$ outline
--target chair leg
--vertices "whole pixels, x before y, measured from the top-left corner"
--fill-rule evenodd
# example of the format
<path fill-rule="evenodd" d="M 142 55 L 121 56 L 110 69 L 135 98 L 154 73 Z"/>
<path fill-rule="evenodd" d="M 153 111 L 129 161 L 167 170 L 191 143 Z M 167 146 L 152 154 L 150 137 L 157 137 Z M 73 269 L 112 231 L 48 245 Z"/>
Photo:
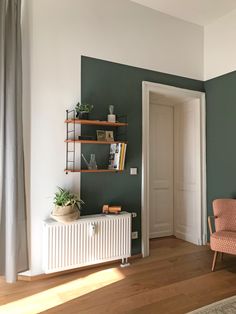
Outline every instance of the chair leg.
<path fill-rule="evenodd" d="M 215 250 L 214 254 L 212 266 L 212 271 L 214 271 L 217 258 L 218 252 L 216 251 Z"/>

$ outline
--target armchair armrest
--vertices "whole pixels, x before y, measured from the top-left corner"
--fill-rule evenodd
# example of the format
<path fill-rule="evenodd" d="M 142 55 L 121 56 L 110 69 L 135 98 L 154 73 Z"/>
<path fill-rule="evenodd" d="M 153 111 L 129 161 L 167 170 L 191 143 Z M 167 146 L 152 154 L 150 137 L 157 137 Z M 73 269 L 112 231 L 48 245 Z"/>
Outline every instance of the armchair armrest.
<path fill-rule="evenodd" d="M 216 219 L 218 217 L 216 216 L 208 216 L 208 223 L 210 234 L 214 233 L 213 232 L 212 229 L 212 225 L 211 220 L 212 218 Z"/>

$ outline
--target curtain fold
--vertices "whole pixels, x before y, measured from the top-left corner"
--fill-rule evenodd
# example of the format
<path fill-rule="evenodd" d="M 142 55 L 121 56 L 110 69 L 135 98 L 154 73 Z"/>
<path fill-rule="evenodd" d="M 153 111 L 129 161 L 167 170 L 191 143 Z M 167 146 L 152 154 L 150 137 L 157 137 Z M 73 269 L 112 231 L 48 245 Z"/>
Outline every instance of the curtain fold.
<path fill-rule="evenodd" d="M 0 273 L 4 275 L 7 282 L 15 282 L 18 274 L 16 273 L 27 269 L 28 265 L 26 218 L 25 191 L 24 168 L 23 145 L 22 106 L 22 67 L 21 44 L 21 0 L 0 0 L 0 88 L 0 155 L 0 216 L 1 220 L 0 229 Z"/>

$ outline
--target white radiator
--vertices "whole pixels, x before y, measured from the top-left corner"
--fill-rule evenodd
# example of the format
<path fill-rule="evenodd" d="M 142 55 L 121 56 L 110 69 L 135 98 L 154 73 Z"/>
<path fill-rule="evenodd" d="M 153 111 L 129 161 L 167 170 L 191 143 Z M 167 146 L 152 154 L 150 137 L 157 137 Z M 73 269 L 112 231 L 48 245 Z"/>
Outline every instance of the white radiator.
<path fill-rule="evenodd" d="M 99 215 L 83 216 L 77 221 L 66 224 L 59 223 L 52 220 L 44 221 L 43 242 L 43 269 L 45 273 L 50 273 L 89 265 L 120 259 L 127 259 L 131 254 L 131 214 L 129 213 L 123 212 L 117 215 Z"/>

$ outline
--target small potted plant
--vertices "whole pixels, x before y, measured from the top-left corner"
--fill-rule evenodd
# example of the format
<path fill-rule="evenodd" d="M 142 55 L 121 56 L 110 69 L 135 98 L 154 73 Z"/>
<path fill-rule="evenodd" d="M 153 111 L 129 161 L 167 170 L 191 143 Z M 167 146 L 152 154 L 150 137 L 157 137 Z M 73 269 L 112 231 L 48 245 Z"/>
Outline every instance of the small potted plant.
<path fill-rule="evenodd" d="M 58 187 L 58 192 L 55 193 L 54 200 L 54 208 L 51 214 L 51 217 L 56 220 L 60 222 L 69 222 L 75 220 L 77 220 L 80 216 L 80 211 L 79 211 L 84 202 L 75 194 L 70 193 L 69 191 L 64 189 L 60 187 Z"/>
<path fill-rule="evenodd" d="M 75 108 L 76 114 L 76 118 L 86 120 L 90 119 L 89 118 L 89 114 L 93 109 L 93 105 L 87 104 L 83 104 L 78 102 Z"/>

